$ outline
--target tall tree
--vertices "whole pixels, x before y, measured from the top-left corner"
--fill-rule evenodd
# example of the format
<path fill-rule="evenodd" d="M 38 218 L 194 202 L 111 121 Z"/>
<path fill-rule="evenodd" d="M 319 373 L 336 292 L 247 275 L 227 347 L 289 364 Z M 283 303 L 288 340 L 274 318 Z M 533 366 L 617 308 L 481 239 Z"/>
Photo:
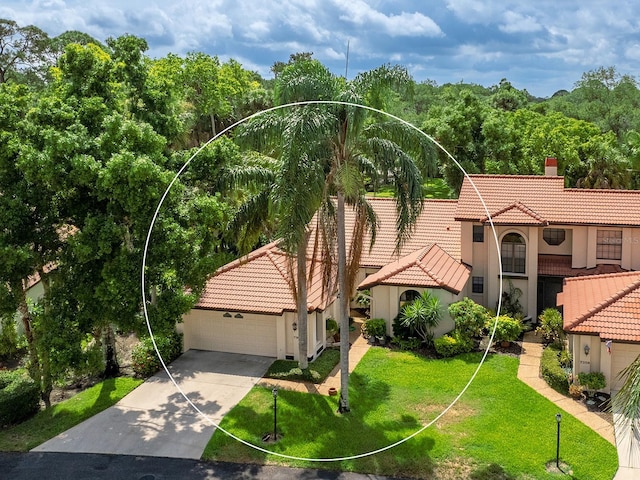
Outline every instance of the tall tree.
<path fill-rule="evenodd" d="M 374 243 L 377 224 L 376 216 L 364 195 L 367 179 L 388 171 L 393 179 L 397 210 L 397 251 L 401 248 L 422 208 L 422 177 L 417 163 L 433 161 L 431 145 L 419 133 L 400 122 L 385 120 L 356 105 L 370 105 L 376 108 L 384 108 L 385 90 L 408 88 L 413 84 L 404 68 L 385 66 L 360 74 L 351 81 L 333 75 L 318 61 L 303 59 L 288 66 L 279 74 L 276 86 L 276 102 L 282 104 L 308 100 L 322 100 L 344 102 L 335 104 L 303 106 L 292 110 L 291 116 L 306 115 L 313 128 L 298 148 L 300 152 L 305 152 L 305 145 L 311 145 L 313 154 L 307 158 L 321 167 L 314 170 L 322 175 L 323 188 L 319 202 L 317 229 L 327 258 L 333 259 L 322 264 L 331 271 L 337 265 L 339 313 L 341 329 L 345 334 L 341 336 L 341 387 L 340 410 L 347 413 L 350 409 L 348 393 L 349 304 L 359 266 L 364 235 L 369 230 Z M 356 220 L 349 249 L 346 243 L 346 205 L 354 209 Z M 332 276 L 325 272 L 325 278 Z"/>
<path fill-rule="evenodd" d="M 32 25 L 20 27 L 14 20 L 0 19 L 0 84 L 5 83 L 8 79 L 21 73 L 32 72 L 41 73 L 41 67 L 47 65 L 50 43 L 48 35 L 40 29 Z"/>

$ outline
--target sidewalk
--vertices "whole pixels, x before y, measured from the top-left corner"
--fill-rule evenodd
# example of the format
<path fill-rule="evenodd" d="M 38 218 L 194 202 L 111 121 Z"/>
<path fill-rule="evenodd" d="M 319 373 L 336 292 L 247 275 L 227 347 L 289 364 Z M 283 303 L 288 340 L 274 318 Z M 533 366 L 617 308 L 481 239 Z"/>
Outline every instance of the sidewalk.
<path fill-rule="evenodd" d="M 340 391 L 340 365 L 338 364 L 332 371 L 323 383 L 319 384 L 314 384 L 310 382 L 297 382 L 267 378 L 264 378 L 257 384 L 270 388 L 276 387 L 280 389 L 328 395 L 330 387 Z M 366 339 L 361 334 L 361 325 L 363 319 L 355 318 L 354 323 L 355 328 L 349 335 L 351 345 L 349 352 L 349 372 L 351 373 L 367 351 L 370 346 Z"/>
<path fill-rule="evenodd" d="M 640 433 L 637 428 L 633 428 L 621 415 L 614 414 L 614 426 L 596 414 L 588 411 L 586 407 L 550 388 L 539 374 L 542 347 L 541 339 L 532 332 L 527 332 L 524 337 L 518 373 L 518 378 L 544 396 L 591 428 L 612 444 L 617 446 L 619 464 L 619 468 L 613 480 L 632 480 L 640 478 Z"/>

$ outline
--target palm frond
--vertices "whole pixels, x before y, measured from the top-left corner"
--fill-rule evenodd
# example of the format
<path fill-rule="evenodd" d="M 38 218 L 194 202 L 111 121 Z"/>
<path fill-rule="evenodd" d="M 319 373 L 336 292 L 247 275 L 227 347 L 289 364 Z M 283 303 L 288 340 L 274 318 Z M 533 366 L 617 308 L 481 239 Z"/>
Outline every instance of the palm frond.
<path fill-rule="evenodd" d="M 640 355 L 633 362 L 620 372 L 618 379 L 624 379 L 624 384 L 617 394 L 612 399 L 612 403 L 613 411 L 621 414 L 626 417 L 634 423 L 640 419 Z"/>

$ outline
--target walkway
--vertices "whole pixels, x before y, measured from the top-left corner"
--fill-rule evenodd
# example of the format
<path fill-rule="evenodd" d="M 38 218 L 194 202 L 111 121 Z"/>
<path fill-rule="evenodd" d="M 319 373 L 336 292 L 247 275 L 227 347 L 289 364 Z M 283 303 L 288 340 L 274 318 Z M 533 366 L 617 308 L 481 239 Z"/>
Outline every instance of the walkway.
<path fill-rule="evenodd" d="M 630 480 L 640 478 L 640 451 L 639 446 L 640 437 L 632 438 L 636 430 L 628 427 L 619 415 L 614 415 L 615 430 L 613 425 L 595 413 L 589 411 L 586 407 L 572 399 L 553 390 L 540 376 L 540 362 L 543 346 L 540 339 L 532 332 L 527 332 L 524 337 L 518 373 L 518 378 L 565 411 L 578 419 L 598 433 L 609 442 L 617 446 L 619 462 L 619 468 L 613 480 Z"/>
<path fill-rule="evenodd" d="M 332 371 L 327 378 L 322 384 L 314 384 L 310 382 L 298 382 L 266 378 L 263 378 L 258 384 L 270 388 L 276 387 L 280 389 L 328 395 L 330 387 L 340 391 L 340 365 L 338 364 Z M 370 346 L 367 340 L 361 334 L 361 326 L 364 319 L 354 318 L 354 324 L 355 328 L 349 335 L 351 344 L 349 352 L 349 372 L 351 373 L 368 350 Z"/>

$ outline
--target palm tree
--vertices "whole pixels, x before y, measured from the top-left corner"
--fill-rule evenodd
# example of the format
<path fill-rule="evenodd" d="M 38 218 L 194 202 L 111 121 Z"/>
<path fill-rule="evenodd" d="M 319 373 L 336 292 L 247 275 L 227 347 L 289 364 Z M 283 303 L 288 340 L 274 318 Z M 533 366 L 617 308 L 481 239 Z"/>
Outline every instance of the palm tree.
<path fill-rule="evenodd" d="M 398 254 L 422 208 L 422 176 L 417 161 L 435 165 L 432 147 L 420 133 L 397 121 L 384 121 L 362 105 L 381 108 L 386 89 L 411 87 L 410 77 L 403 68 L 385 66 L 359 75 L 351 81 L 333 75 L 316 60 L 304 59 L 290 64 L 278 75 L 275 92 L 277 106 L 301 102 L 282 114 L 264 115 L 248 125 L 239 136 L 254 139 L 254 145 L 282 160 L 287 172 L 277 192 L 281 225 L 300 255 L 303 245 L 303 225 L 317 209 L 313 258 L 319 250 L 325 280 L 334 277 L 336 264 L 339 305 L 339 322 L 342 332 L 349 332 L 349 302 L 354 288 L 365 234 L 371 232 L 371 246 L 375 240 L 377 218 L 365 195 L 365 185 L 370 180 L 376 180 L 380 174 L 391 179 L 395 190 L 397 213 L 397 236 L 396 249 Z M 340 412 L 350 411 L 348 395 L 348 365 L 349 337 L 345 333 L 341 337 L 341 383 Z M 350 249 L 346 244 L 346 205 L 354 210 L 356 220 L 353 229 Z M 302 186 L 304 193 L 296 191 Z"/>
<path fill-rule="evenodd" d="M 439 323 L 442 318 L 442 307 L 439 299 L 428 291 L 424 291 L 421 295 L 412 302 L 403 307 L 400 318 L 403 326 L 411 328 L 429 347 L 433 344 L 433 330 Z"/>

